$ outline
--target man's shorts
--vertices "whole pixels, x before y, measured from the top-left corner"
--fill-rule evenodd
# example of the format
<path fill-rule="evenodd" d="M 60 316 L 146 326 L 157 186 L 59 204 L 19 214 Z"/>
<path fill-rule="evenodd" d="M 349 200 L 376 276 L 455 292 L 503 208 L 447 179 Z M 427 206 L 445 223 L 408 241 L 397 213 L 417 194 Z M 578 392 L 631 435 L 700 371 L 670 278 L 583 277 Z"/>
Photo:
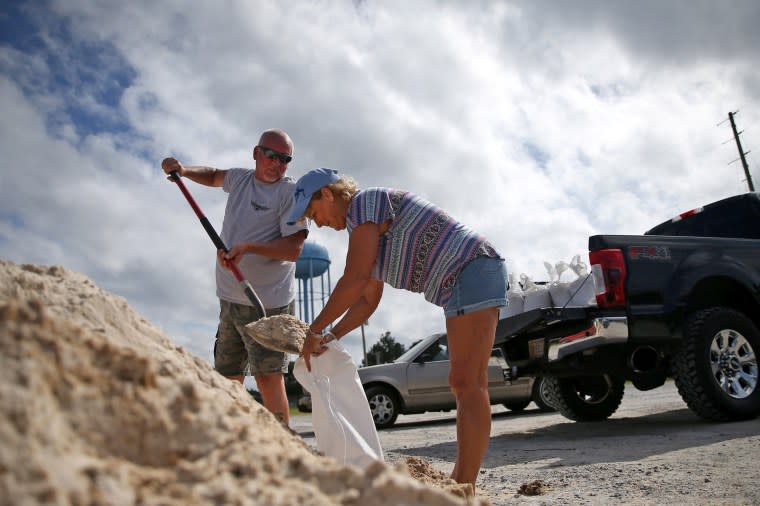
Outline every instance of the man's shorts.
<path fill-rule="evenodd" d="M 456 282 L 452 288 L 452 294 L 444 309 L 446 318 L 457 316 L 491 307 L 503 307 L 508 305 L 507 299 L 508 279 L 505 259 L 480 256 L 468 262 L 460 272 Z"/>
<path fill-rule="evenodd" d="M 249 373 L 254 376 L 288 372 L 288 355 L 282 352 L 271 350 L 260 345 L 245 334 L 244 327 L 249 323 L 260 319 L 264 316 L 254 307 L 220 300 L 220 313 L 219 322 L 214 349 L 214 366 L 219 373 L 225 376 L 236 376 L 245 374 L 247 364 L 249 368 Z M 267 316 L 271 316 L 279 314 L 294 314 L 295 306 L 294 301 L 285 306 L 266 310 Z"/>

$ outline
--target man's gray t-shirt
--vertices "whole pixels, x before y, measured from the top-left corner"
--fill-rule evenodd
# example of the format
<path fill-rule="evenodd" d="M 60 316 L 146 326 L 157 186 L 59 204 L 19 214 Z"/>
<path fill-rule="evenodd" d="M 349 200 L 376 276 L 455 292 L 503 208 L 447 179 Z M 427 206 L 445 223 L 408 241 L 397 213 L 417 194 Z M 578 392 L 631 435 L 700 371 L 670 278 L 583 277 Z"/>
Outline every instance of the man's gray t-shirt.
<path fill-rule="evenodd" d="M 227 170 L 222 189 L 229 194 L 220 236 L 228 248 L 242 242 L 263 242 L 291 235 L 307 228 L 304 224 L 287 225 L 286 221 L 293 203 L 295 180 L 287 176 L 274 183 L 264 183 L 254 178 L 255 170 L 236 168 Z M 265 308 L 277 308 L 288 304 L 295 298 L 295 263 L 246 253 L 238 266 L 244 277 L 250 282 Z M 217 296 L 221 299 L 238 304 L 251 305 L 233 274 L 216 262 Z"/>

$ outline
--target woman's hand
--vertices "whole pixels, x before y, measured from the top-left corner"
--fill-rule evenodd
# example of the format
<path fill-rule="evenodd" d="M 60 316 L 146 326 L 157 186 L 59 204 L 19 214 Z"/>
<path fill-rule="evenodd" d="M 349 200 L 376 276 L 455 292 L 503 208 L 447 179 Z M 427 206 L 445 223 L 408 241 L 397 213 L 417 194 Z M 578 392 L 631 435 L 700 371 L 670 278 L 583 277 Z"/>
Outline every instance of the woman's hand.
<path fill-rule="evenodd" d="M 309 329 L 306 334 L 301 353 L 300 355 L 303 359 L 308 371 L 311 372 L 311 366 L 310 361 L 312 356 L 318 356 L 324 353 L 327 349 L 325 338 L 333 334 L 331 332 L 324 335 L 314 332 Z"/>

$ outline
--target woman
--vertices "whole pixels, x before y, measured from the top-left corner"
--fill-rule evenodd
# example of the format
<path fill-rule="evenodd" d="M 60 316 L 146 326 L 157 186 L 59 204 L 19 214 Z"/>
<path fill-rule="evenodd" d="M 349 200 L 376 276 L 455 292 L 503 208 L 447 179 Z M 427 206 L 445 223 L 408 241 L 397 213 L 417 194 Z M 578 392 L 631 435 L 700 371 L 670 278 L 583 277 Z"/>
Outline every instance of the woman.
<path fill-rule="evenodd" d="M 312 356 L 323 353 L 329 340 L 340 338 L 361 325 L 375 310 L 381 298 L 384 282 L 394 287 L 424 293 L 426 300 L 444 308 L 451 364 L 449 383 L 457 402 L 457 460 L 451 475 L 455 481 L 474 485 L 490 438 L 491 413 L 488 392 L 487 366 L 494 340 L 499 308 L 506 306 L 507 276 L 505 262 L 487 240 L 458 222 L 436 206 L 409 192 L 386 188 L 371 188 L 360 190 L 352 179 L 331 169 L 319 168 L 306 173 L 296 184 L 295 202 L 288 221 L 295 222 L 305 217 L 314 221 L 319 227 L 328 226 L 336 230 L 349 229 L 349 242 L 345 270 L 320 314 L 311 323 L 301 354 L 310 371 Z M 330 332 L 323 332 L 342 315 Z"/>

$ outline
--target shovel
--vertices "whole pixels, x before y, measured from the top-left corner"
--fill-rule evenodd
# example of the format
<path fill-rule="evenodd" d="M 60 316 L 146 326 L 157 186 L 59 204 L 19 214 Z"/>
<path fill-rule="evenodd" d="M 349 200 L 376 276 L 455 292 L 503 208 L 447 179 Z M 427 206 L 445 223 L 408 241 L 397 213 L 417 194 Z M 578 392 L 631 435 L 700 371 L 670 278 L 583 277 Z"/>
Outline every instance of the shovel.
<path fill-rule="evenodd" d="M 220 237 L 216 232 L 195 201 L 176 171 L 170 173 L 171 180 L 176 183 L 199 219 L 201 223 L 217 249 L 223 250 L 225 253 L 230 252 Z M 260 313 L 262 317 L 266 317 L 266 311 L 251 285 L 244 277 L 235 263 L 231 262 L 227 262 L 227 264 L 246 295 L 253 305 Z"/>

